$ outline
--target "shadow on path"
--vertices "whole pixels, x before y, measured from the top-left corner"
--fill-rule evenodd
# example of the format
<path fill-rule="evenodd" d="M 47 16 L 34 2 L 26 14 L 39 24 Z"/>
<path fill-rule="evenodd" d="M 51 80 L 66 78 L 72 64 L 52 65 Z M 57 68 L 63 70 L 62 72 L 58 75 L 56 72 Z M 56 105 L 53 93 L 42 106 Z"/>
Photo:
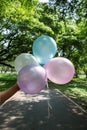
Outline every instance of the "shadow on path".
<path fill-rule="evenodd" d="M 40 94 L 32 95 L 34 96 L 24 94 L 24 93 L 20 91 L 18 92 L 9 100 L 0 108 L 0 130 L 87 130 L 87 114 L 80 109 L 77 105 L 72 102 L 65 97 L 60 92 L 55 89 L 51 88 L 52 89 L 47 89 L 43 90 Z"/>

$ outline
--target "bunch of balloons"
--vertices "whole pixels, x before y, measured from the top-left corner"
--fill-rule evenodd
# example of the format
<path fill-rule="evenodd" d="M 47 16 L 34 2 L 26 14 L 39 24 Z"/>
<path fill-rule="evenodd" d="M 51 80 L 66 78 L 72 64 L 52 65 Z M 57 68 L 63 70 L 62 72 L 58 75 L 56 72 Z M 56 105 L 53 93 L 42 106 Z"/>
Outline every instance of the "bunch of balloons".
<path fill-rule="evenodd" d="M 32 49 L 33 53 L 34 54 L 23 53 L 16 57 L 14 64 L 15 64 L 15 68 L 18 73 L 17 81 L 20 88 L 22 90 L 26 93 L 33 94 L 35 94 L 39 92 L 43 89 L 44 89 L 46 84 L 47 84 L 47 78 L 53 82 L 57 84 L 65 84 L 71 81 L 74 75 L 75 70 L 73 65 L 71 61 L 65 58 L 61 57 L 57 57 L 53 58 L 55 55 L 57 51 L 57 46 L 55 41 L 52 37 L 43 35 L 39 37 L 34 41 Z M 43 64 L 43 68 L 42 66 Z"/>

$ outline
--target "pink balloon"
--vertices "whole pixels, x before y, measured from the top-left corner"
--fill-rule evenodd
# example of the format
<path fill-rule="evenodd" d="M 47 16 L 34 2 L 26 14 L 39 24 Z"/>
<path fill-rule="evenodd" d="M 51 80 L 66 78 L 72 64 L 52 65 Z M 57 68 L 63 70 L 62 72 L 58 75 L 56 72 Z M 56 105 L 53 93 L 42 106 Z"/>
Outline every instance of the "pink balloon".
<path fill-rule="evenodd" d="M 46 71 L 48 79 L 57 84 L 65 84 L 72 80 L 73 76 L 74 76 L 75 70 L 73 65 L 71 61 L 65 58 L 61 57 L 56 57 L 58 58 L 54 58 L 51 60 L 46 64 L 45 65 L 44 67 Z"/>
<path fill-rule="evenodd" d="M 17 80 L 19 86 L 21 90 L 25 92 L 25 93 L 34 94 L 38 93 L 39 92 L 43 89 L 44 89 L 45 85 L 47 80 L 46 73 L 45 69 L 38 65 L 27 65 L 23 67 L 19 72 Z"/>

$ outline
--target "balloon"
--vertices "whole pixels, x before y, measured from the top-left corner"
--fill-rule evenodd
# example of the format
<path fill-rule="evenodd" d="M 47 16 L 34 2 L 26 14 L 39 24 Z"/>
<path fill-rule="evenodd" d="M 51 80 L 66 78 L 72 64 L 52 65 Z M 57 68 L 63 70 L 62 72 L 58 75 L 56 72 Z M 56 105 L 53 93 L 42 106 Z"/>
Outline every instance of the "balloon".
<path fill-rule="evenodd" d="M 48 62 L 51 58 L 53 58 L 56 53 L 57 49 L 57 46 L 55 40 L 51 37 L 43 35 L 43 36 L 38 37 L 34 42 L 33 45 L 32 49 L 33 53 L 33 54 L 37 59 L 40 64 L 44 64 Z"/>
<path fill-rule="evenodd" d="M 17 72 L 18 72 L 25 66 L 29 64 L 34 64 L 38 65 L 39 64 L 34 56 L 30 54 L 26 53 L 23 53 L 18 56 L 16 58 L 14 62 L 14 65 Z"/>
<path fill-rule="evenodd" d="M 65 84 L 69 82 L 69 80 L 70 82 L 72 78 L 73 78 L 75 70 L 73 65 L 71 61 L 65 58 L 61 57 L 56 57 L 58 58 L 54 58 L 51 60 L 45 65 L 44 66 L 45 71 L 46 69 L 47 76 L 51 81 L 57 84 Z"/>
<path fill-rule="evenodd" d="M 47 81 L 46 72 L 44 68 L 43 68 L 39 65 L 27 65 L 25 66 L 20 70 L 17 78 L 17 82 L 21 90 L 25 92 L 25 93 L 34 94 L 35 94 L 39 92 L 46 87 L 45 86 L 45 85 Z"/>

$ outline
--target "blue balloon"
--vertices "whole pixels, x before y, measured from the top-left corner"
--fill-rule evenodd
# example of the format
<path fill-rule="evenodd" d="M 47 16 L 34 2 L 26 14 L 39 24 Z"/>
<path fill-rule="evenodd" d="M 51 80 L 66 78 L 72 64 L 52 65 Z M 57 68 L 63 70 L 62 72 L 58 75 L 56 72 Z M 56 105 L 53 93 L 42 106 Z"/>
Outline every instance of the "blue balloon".
<path fill-rule="evenodd" d="M 33 53 L 33 54 L 37 59 L 40 64 L 44 64 L 48 62 L 50 59 L 54 57 L 57 51 L 57 46 L 55 41 L 52 37 L 43 35 L 43 36 L 38 37 L 34 42 L 33 45 L 32 49 Z"/>

